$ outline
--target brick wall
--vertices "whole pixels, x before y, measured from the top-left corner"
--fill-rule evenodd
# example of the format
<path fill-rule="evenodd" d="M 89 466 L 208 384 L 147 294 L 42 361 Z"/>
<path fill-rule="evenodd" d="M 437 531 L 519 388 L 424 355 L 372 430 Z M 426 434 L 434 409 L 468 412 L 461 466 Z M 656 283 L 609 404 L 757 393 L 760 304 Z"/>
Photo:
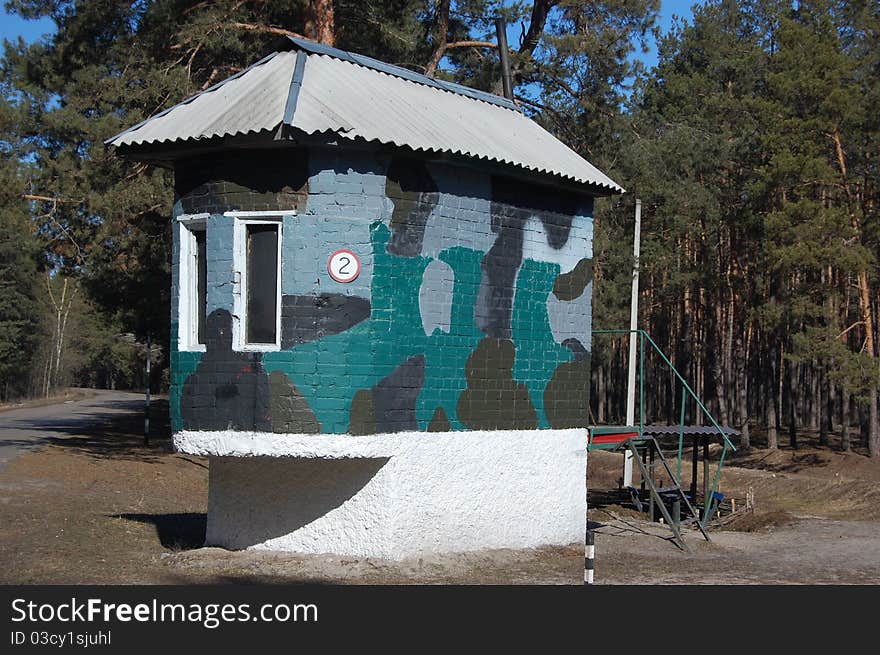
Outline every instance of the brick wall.
<path fill-rule="evenodd" d="M 208 303 L 213 329 L 221 334 L 232 317 L 232 221 L 221 212 L 237 209 L 296 209 L 296 215 L 284 217 L 282 244 L 282 342 L 280 352 L 234 354 L 219 336 L 201 353 L 176 353 L 172 366 L 172 407 L 175 429 L 255 429 L 278 432 L 374 433 L 407 430 L 524 429 L 586 426 L 590 362 L 592 198 L 498 177 L 474 169 L 360 151 L 317 149 L 234 156 L 211 162 L 191 160 L 192 169 L 178 168 L 176 212 L 208 212 Z M 351 284 L 336 283 L 327 272 L 327 257 L 340 247 L 354 251 L 361 261 L 361 275 Z"/>

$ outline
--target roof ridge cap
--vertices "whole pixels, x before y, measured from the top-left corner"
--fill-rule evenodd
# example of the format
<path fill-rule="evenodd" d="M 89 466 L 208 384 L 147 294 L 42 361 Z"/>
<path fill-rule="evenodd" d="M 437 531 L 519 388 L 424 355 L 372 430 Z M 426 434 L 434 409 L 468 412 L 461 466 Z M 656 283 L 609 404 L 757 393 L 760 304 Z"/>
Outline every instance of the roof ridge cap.
<path fill-rule="evenodd" d="M 492 93 L 453 82 L 431 78 L 406 68 L 357 53 L 340 49 L 316 42 L 291 36 L 286 37 L 292 42 L 297 49 L 306 51 L 307 53 L 327 56 L 414 83 L 438 89 L 475 100 L 502 107 L 521 113 L 521 109 L 511 100 Z"/>

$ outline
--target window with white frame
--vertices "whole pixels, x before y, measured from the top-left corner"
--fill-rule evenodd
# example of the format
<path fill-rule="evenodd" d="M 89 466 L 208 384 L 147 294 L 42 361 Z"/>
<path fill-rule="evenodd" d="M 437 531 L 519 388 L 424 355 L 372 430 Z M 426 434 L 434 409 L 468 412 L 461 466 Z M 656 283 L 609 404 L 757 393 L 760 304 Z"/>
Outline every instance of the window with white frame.
<path fill-rule="evenodd" d="M 181 351 L 205 351 L 206 310 L 207 306 L 207 248 L 205 215 L 182 216 L 178 221 L 180 254 L 179 265 L 178 346 Z"/>
<path fill-rule="evenodd" d="M 234 264 L 236 283 L 234 303 L 233 347 L 237 350 L 280 350 L 281 314 L 281 249 L 282 229 L 281 216 L 248 216 L 235 215 L 235 243 Z"/>

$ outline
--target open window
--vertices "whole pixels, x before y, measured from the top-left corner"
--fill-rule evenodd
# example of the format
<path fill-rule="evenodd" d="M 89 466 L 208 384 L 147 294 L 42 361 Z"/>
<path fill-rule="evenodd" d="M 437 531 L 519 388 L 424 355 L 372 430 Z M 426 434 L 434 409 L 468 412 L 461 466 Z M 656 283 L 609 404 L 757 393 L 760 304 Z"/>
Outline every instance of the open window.
<path fill-rule="evenodd" d="M 207 313 L 207 245 L 205 219 L 197 217 L 179 221 L 180 253 L 179 265 L 178 346 L 181 351 L 205 350 L 205 333 Z"/>
<path fill-rule="evenodd" d="M 282 227 L 280 219 L 262 218 L 243 219 L 236 217 L 236 246 L 235 267 L 237 280 L 236 303 L 237 328 L 235 332 L 235 349 L 240 350 L 280 350 L 281 282 L 281 245 Z"/>

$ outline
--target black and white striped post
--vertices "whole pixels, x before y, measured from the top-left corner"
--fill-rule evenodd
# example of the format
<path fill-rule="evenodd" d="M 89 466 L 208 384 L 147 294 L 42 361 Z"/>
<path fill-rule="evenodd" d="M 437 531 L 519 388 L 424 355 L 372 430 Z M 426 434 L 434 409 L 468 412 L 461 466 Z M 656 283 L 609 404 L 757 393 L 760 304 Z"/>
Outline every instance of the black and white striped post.
<path fill-rule="evenodd" d="M 594 581 L 594 556 L 595 552 L 594 539 L 594 532 L 587 526 L 585 542 L 585 558 L 584 581 L 584 585 L 592 585 Z"/>
<path fill-rule="evenodd" d="M 588 492 L 589 480 L 589 447 L 591 440 L 591 435 L 589 429 L 587 432 L 587 442 L 585 450 L 585 482 L 584 486 L 585 496 L 585 549 L 584 572 L 584 585 L 593 585 L 594 579 L 594 532 L 590 526 L 589 513 L 588 509 L 589 505 L 589 496 Z"/>

